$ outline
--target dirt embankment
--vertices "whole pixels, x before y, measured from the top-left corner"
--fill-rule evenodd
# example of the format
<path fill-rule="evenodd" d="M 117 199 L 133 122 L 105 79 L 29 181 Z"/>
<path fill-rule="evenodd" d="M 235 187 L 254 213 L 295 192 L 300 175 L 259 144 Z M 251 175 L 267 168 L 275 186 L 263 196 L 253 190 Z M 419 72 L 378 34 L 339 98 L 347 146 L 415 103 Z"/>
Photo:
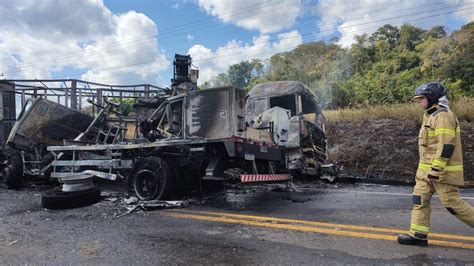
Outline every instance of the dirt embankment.
<path fill-rule="evenodd" d="M 376 120 L 352 122 L 343 122 L 329 123 L 328 128 L 329 152 L 331 159 L 337 161 L 343 168 L 343 173 L 347 175 L 363 177 L 370 179 L 380 179 L 406 181 L 413 181 L 417 167 L 419 158 L 418 153 L 417 138 L 420 126 L 418 122 L 405 120 L 381 119 Z M 464 171 L 465 179 L 470 184 L 474 183 L 474 123 L 465 121 L 461 121 L 463 149 Z"/>

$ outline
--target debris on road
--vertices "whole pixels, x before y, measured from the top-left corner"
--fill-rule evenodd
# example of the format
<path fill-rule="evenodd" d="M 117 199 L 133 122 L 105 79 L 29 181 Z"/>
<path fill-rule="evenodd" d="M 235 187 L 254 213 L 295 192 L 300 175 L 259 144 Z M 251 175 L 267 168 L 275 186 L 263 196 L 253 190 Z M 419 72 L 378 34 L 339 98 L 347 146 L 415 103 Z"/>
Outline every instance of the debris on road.
<path fill-rule="evenodd" d="M 125 203 L 128 205 L 131 205 L 137 202 L 139 203 L 131 207 L 125 206 L 127 210 L 127 212 L 120 214 L 116 215 L 115 217 L 117 218 L 125 216 L 135 211 L 139 208 L 145 211 L 147 211 L 155 209 L 165 209 L 180 208 L 184 208 L 189 206 L 189 202 L 181 200 L 177 201 L 152 200 L 146 201 L 140 201 L 135 197 L 130 197 L 129 199 L 125 199 Z"/>
<path fill-rule="evenodd" d="M 326 180 L 332 183 L 336 178 L 336 176 L 324 175 L 323 174 L 320 178 L 320 179 L 325 180 Z"/>
<path fill-rule="evenodd" d="M 126 199 L 124 199 L 125 204 L 130 205 L 128 204 L 133 204 L 139 201 L 140 200 L 136 197 L 132 196 L 133 197 L 130 197 Z"/>
<path fill-rule="evenodd" d="M 156 209 L 164 209 L 177 208 L 181 208 L 188 207 L 189 203 L 186 201 L 168 201 L 156 200 L 153 200 L 149 201 L 143 201 L 139 203 L 140 207 L 145 210 Z"/>
<path fill-rule="evenodd" d="M 114 203 L 119 199 L 117 198 L 105 198 L 105 200 L 110 202 Z"/>

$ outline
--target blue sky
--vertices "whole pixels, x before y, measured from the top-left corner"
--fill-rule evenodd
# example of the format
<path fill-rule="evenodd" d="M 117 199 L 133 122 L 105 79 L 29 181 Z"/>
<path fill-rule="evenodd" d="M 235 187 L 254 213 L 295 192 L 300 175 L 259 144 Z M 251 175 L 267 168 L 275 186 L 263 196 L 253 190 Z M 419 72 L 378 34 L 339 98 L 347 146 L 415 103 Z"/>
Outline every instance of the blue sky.
<path fill-rule="evenodd" d="M 75 78 L 102 83 L 119 84 L 149 83 L 168 87 L 172 72 L 173 53 L 192 54 L 194 65 L 200 69 L 200 83 L 208 80 L 219 73 L 226 72 L 230 65 L 255 58 L 266 60 L 274 54 L 291 50 L 305 42 L 327 40 L 337 36 L 342 47 L 350 47 L 355 34 L 371 33 L 384 24 L 400 25 L 404 23 L 410 23 L 427 29 L 435 25 L 444 25 L 449 33 L 474 19 L 474 0 L 299 0 L 153 0 L 44 0 L 40 1 L 26 0 L 0 0 L 0 71 L 7 79 L 24 78 L 28 79 Z"/>

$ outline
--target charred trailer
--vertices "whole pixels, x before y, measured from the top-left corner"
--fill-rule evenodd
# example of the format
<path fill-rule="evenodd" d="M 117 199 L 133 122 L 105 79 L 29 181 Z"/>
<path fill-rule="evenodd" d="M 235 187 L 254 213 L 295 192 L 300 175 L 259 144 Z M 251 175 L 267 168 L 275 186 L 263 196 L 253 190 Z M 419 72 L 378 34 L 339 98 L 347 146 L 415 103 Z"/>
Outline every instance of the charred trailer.
<path fill-rule="evenodd" d="M 127 178 L 130 188 L 142 199 L 166 199 L 176 191 L 210 184 L 221 183 L 226 180 L 238 182 L 287 180 L 291 177 L 286 174 L 284 153 L 282 149 L 271 139 L 271 129 L 247 129 L 245 121 L 245 92 L 240 88 L 230 86 L 201 90 L 193 90 L 166 97 L 147 119 L 139 118 L 139 138 L 118 144 L 92 145 L 77 144 L 64 146 L 55 146 L 47 148 L 56 156 L 52 164 L 54 170 L 51 176 L 64 182 L 63 190 L 71 188 L 67 183 L 71 180 L 79 180 L 91 175 L 110 179 Z M 58 157 L 62 153 L 69 154 L 69 161 Z M 150 114 L 142 108 L 140 114 Z"/>
<path fill-rule="evenodd" d="M 278 81 L 276 82 L 269 82 L 256 85 L 247 93 L 246 114 L 246 122 L 250 127 L 255 129 L 271 127 L 273 132 L 272 137 L 274 141 L 280 148 L 284 150 L 287 168 L 294 176 L 319 176 L 327 170 L 332 172 L 335 168 L 334 164 L 327 163 L 328 156 L 327 151 L 327 141 L 325 129 L 325 119 L 317 97 L 310 89 L 301 82 L 295 81 Z"/>
<path fill-rule="evenodd" d="M 23 178 L 28 178 L 49 175 L 48 166 L 54 157 L 46 150 L 47 146 L 54 145 L 62 145 L 64 139 L 73 139 L 86 129 L 94 118 L 83 113 L 73 110 L 62 105 L 48 100 L 39 98 L 27 100 L 20 113 L 17 121 L 10 132 L 3 153 L 7 158 L 3 166 L 3 175 L 7 187 L 14 188 L 20 186 Z"/>

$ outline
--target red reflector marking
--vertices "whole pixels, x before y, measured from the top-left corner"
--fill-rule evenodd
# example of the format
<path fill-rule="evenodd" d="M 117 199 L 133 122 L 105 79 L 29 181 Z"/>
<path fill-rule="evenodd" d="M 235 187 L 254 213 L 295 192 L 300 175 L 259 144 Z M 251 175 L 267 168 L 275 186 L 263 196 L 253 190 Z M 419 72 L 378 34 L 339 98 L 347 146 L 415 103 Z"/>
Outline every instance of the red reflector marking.
<path fill-rule="evenodd" d="M 239 176 L 242 182 L 256 182 L 271 181 L 275 181 L 290 180 L 291 178 L 289 174 L 254 174 L 252 175 L 244 174 Z"/>

